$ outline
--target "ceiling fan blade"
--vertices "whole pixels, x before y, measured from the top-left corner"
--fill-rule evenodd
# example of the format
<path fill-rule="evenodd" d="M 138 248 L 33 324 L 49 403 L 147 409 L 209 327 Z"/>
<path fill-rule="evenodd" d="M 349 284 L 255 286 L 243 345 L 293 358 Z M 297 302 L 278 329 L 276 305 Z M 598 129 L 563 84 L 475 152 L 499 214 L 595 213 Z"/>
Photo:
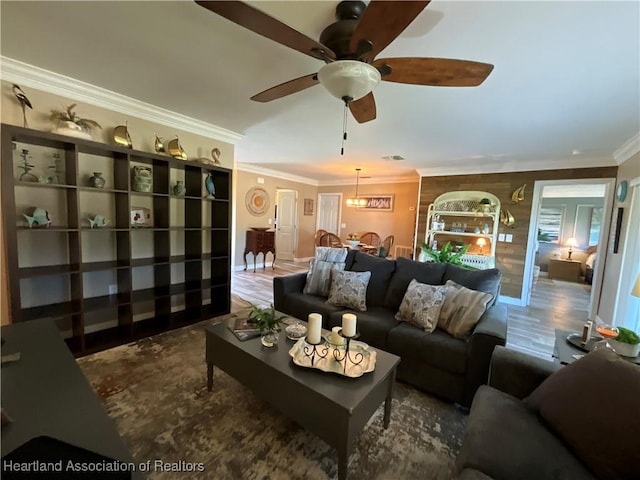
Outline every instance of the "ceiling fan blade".
<path fill-rule="evenodd" d="M 376 119 L 376 106 L 374 97 L 372 91 L 369 94 L 355 101 L 349 102 L 349 108 L 352 114 L 358 123 L 364 123 Z"/>
<path fill-rule="evenodd" d="M 478 86 L 486 79 L 493 69 L 494 65 L 465 60 L 438 58 L 416 58 L 398 58 L 378 59 L 372 63 L 377 69 L 386 66 L 391 67 L 391 74 L 383 75 L 382 80 L 392 82 L 421 85 L 465 87 Z"/>
<path fill-rule="evenodd" d="M 303 90 L 311 87 L 319 83 L 317 77 L 317 73 L 313 73 L 308 75 L 291 80 L 270 88 L 251 97 L 251 100 L 259 102 L 267 102 L 278 99 L 283 97 Z"/>
<path fill-rule="evenodd" d="M 253 7 L 241 1 L 204 1 L 196 0 L 197 4 L 239 25 L 263 36 L 314 58 L 323 59 L 335 59 L 335 54 L 332 50 L 280 21 Z"/>
<path fill-rule="evenodd" d="M 372 0 L 366 9 L 350 41 L 350 51 L 355 52 L 362 52 L 361 42 L 371 42 L 371 48 L 362 55 L 362 60 L 371 60 L 397 37 L 422 11 L 430 2 L 430 0 L 388 1 L 383 0 Z"/>

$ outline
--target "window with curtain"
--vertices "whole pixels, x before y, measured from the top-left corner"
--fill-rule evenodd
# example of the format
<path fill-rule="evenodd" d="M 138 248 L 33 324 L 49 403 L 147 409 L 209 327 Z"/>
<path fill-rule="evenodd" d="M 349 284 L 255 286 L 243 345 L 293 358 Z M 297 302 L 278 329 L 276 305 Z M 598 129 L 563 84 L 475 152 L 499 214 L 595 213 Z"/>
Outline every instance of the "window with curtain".
<path fill-rule="evenodd" d="M 588 246 L 597 246 L 599 237 L 602 219 L 603 211 L 602 207 L 592 208 L 591 219 L 589 233 L 589 239 Z"/>

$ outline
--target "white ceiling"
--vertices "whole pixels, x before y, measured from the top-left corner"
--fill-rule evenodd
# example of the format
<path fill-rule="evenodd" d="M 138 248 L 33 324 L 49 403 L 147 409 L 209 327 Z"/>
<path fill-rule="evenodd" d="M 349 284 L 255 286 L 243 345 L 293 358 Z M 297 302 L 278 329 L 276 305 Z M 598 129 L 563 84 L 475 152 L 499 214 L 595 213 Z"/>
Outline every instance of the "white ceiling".
<path fill-rule="evenodd" d="M 345 157 L 340 156 L 343 104 L 318 86 L 267 104 L 249 101 L 249 97 L 276 84 L 317 71 L 322 63 L 248 31 L 190 2 L 1 2 L 1 55 L 87 82 L 245 135 L 236 148 L 236 160 L 328 183 L 353 179 L 356 166 L 373 179 L 415 175 L 416 168 L 426 174 L 466 173 L 525 170 L 615 164 L 612 154 L 640 130 L 640 3 L 635 1 L 502 2 L 459 2 L 434 0 L 420 15 L 379 57 L 424 56 L 468 59 L 496 65 L 484 84 L 476 88 L 423 87 L 383 82 L 375 89 L 378 119 L 361 125 L 350 119 Z M 325 26 L 333 21 L 334 1 L 249 2 L 316 40 Z M 380 157 L 399 154 L 407 160 L 392 163 Z"/>

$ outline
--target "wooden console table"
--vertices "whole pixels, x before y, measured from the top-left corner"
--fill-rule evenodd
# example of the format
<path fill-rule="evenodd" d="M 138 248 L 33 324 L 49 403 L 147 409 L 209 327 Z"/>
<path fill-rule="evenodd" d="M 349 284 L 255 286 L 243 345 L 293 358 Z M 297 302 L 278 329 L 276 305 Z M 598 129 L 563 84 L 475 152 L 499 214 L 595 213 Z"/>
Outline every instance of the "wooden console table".
<path fill-rule="evenodd" d="M 273 255 L 272 269 L 275 269 L 276 254 L 275 245 L 275 231 L 250 229 L 246 231 L 246 244 L 244 252 L 244 260 L 245 266 L 244 270 L 247 270 L 247 260 L 246 258 L 248 253 L 253 253 L 254 259 L 254 273 L 256 269 L 256 258 L 259 253 L 263 253 L 263 270 L 266 265 L 266 254 L 270 251 Z"/>
<path fill-rule="evenodd" d="M 568 280 L 566 281 L 578 282 L 581 271 L 581 262 L 577 261 L 561 259 L 549 259 L 548 278 L 553 279 Z"/>

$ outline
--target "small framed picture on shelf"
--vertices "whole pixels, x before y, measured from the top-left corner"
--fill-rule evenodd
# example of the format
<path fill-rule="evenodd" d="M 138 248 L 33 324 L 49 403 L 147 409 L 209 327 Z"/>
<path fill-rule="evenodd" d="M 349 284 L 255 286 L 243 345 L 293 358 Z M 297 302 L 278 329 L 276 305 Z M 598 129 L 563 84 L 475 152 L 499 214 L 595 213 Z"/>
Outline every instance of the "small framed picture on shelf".
<path fill-rule="evenodd" d="M 150 209 L 145 207 L 131 207 L 130 212 L 130 223 L 132 227 L 153 227 L 153 218 Z"/>

